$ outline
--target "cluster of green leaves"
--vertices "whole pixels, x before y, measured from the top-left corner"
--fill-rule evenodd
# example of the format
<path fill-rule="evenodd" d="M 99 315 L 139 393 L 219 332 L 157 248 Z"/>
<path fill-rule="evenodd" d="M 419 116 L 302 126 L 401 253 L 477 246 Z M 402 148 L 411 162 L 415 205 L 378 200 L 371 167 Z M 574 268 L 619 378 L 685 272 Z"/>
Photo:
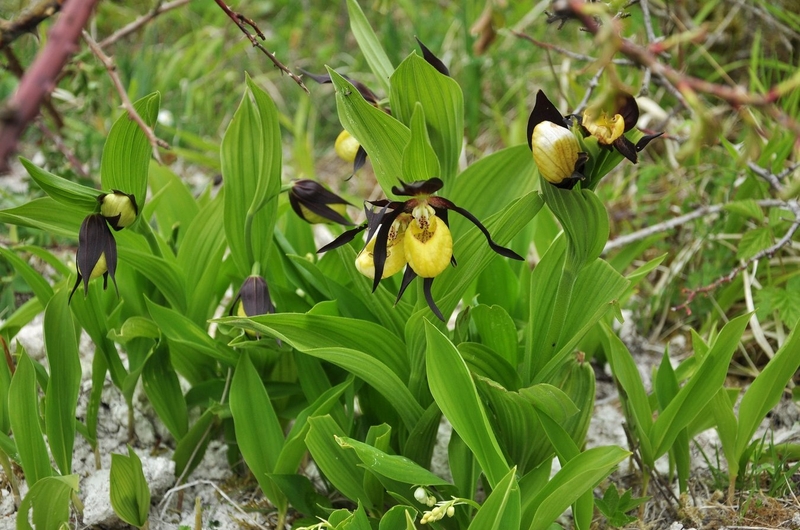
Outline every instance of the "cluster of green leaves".
<path fill-rule="evenodd" d="M 749 441 L 800 363 L 797 331 L 793 333 L 742 399 L 737 417 L 732 407 L 737 395 L 723 386 L 730 359 L 751 316 L 739 316 L 705 341 L 694 333 L 694 354 L 674 369 L 666 354 L 648 395 L 630 353 L 610 328 L 613 318 L 638 285 L 664 258 L 657 258 L 626 274 L 599 257 L 609 236 L 608 214 L 593 188 L 557 189 L 540 179 L 526 144 L 504 148 L 459 171 L 464 125 L 472 111 L 460 86 L 414 53 L 399 61 L 387 55 L 355 0 L 347 0 L 352 32 L 390 102 L 391 116 L 368 104 L 348 80 L 329 68 L 341 124 L 367 149 L 377 181 L 388 196 L 399 182 L 441 177 L 445 196 L 483 220 L 495 240 L 525 256 L 532 244 L 541 257 L 535 268 L 502 259 L 490 251 L 480 230 L 460 219 L 451 219 L 457 265 L 438 276 L 432 292 L 445 316 L 457 314 L 453 328 L 433 318 L 419 289 L 395 304 L 396 278 L 385 281 L 376 288 L 352 266 L 361 244 L 346 245 L 317 259 L 312 228 L 292 213 L 282 195 L 281 116 L 268 94 L 247 76 L 243 96 L 225 132 L 217 157 L 224 184 L 217 194 L 210 187 L 196 198 L 174 172 L 150 163 L 150 146 L 140 129 L 124 115 L 113 124 L 103 151 L 100 182 L 104 190 L 117 189 L 136 195 L 141 212 L 135 225 L 117 234 L 119 297 L 97 284 L 66 302 L 75 272 L 42 247 L 26 245 L 0 251 L 35 295 L 0 326 L 7 341 L 43 310 L 48 369 L 18 349 L 16 372 L 0 365 L 0 457 L 21 465 L 30 489 L 22 503 L 18 526 L 27 529 L 29 510 L 37 527 L 48 528 L 68 520 L 70 502 L 79 485 L 70 460 L 77 434 L 96 446 L 100 395 L 107 373 L 130 405 L 138 382 L 175 441 L 176 476 L 186 478 L 200 461 L 211 438 L 225 438 L 231 464 L 244 460 L 262 491 L 283 518 L 291 506 L 307 516 L 308 525 L 322 517 L 331 528 L 411 528 L 424 517 L 435 528 L 549 528 L 570 505 L 576 528 L 589 529 L 595 509 L 594 488 L 630 453 L 619 446 L 583 448 L 594 405 L 594 372 L 577 350 L 601 353 L 611 366 L 642 461 L 651 470 L 657 458 L 669 453 L 682 488 L 687 484 L 689 442 L 700 430 L 718 429 L 733 485 L 755 451 Z M 23 159 L 26 170 L 47 196 L 0 211 L 0 221 L 75 239 L 82 219 L 97 208 L 97 190 L 56 176 Z M 144 527 L 150 500 L 139 459 L 131 450 L 112 459 L 110 502 L 124 521 Z M 254 271 L 267 278 L 278 314 L 213 318 L 228 292 Z M 82 328 L 96 344 L 87 417 L 74 421 L 81 376 L 76 336 Z M 622 524 L 641 500 L 611 488 L 596 503 L 612 524 Z M 353 508 L 335 510 L 299 468 L 308 452 L 331 488 L 352 502 Z M 448 450 L 451 481 L 431 473 L 431 458 L 442 416 L 454 427 Z M 622 158 L 587 141 L 592 187 Z M 32 254 L 52 265 L 61 279 L 51 286 L 22 257 Z M 154 92 L 135 103 L 145 120 L 154 125 L 161 97 Z M 562 467 L 551 476 L 554 457 Z"/>

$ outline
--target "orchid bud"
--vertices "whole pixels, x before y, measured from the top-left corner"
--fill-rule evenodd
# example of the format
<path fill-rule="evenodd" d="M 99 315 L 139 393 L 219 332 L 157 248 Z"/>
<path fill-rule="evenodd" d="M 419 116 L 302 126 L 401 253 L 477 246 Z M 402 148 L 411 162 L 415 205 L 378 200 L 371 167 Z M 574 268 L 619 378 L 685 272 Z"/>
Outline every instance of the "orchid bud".
<path fill-rule="evenodd" d="M 576 169 L 576 165 L 582 158 L 578 141 L 572 132 L 564 127 L 548 121 L 544 121 L 535 126 L 531 139 L 533 158 L 543 178 L 554 184 L 558 184 L 574 175 Z"/>
<path fill-rule="evenodd" d="M 138 208 L 134 196 L 118 190 L 112 190 L 112 193 L 102 194 L 96 198 L 100 204 L 100 212 L 102 215 L 115 231 L 118 231 L 129 226 L 135 221 L 138 214 Z"/>
<path fill-rule="evenodd" d="M 103 276 L 104 280 L 103 288 L 107 289 L 107 280 L 109 275 L 116 286 L 115 274 L 117 261 L 117 254 L 116 243 L 103 214 L 91 214 L 84 219 L 79 232 L 79 244 L 76 256 L 76 267 L 78 275 L 76 282 L 69 297 L 70 301 L 82 280 L 84 285 L 84 294 L 88 293 L 88 284 L 90 280 Z"/>
<path fill-rule="evenodd" d="M 335 142 L 335 146 L 334 146 L 336 154 L 344 161 L 350 163 L 354 162 L 357 153 L 360 147 L 359 143 L 348 131 L 343 130 L 338 136 Z"/>

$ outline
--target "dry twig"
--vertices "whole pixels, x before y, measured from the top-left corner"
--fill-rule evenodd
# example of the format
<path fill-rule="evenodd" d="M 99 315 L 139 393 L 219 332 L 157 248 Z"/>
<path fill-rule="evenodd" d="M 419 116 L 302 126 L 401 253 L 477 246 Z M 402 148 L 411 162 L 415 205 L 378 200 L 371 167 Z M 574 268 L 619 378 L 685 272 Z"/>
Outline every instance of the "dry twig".
<path fill-rule="evenodd" d="M 147 137 L 152 147 L 154 158 L 161 164 L 163 164 L 157 147 L 162 147 L 166 149 L 170 148 L 169 144 L 163 140 L 157 138 L 151 127 L 147 125 L 135 109 L 116 71 L 116 66 L 111 58 L 105 54 L 101 48 L 87 32 L 83 30 L 83 38 L 95 56 L 102 62 L 119 94 L 122 101 L 122 105 L 129 115 L 130 119 L 134 120 Z"/>
<path fill-rule="evenodd" d="M 271 61 L 274 65 L 289 77 L 303 89 L 307 94 L 309 91 L 302 81 L 302 79 L 296 75 L 287 67 L 276 58 L 274 54 L 267 50 L 248 29 L 248 25 L 262 41 L 266 39 L 264 34 L 253 20 L 239 13 L 235 12 L 222 0 L 215 0 L 217 4 L 228 16 L 246 36 L 254 46 L 264 53 Z"/>
<path fill-rule="evenodd" d="M 65 0 L 61 14 L 53 25 L 46 44 L 40 51 L 36 58 L 21 80 L 15 92 L 8 100 L 0 113 L 0 175 L 8 170 L 8 157 L 15 151 L 19 138 L 29 123 L 38 113 L 43 100 L 52 92 L 56 85 L 56 78 L 77 48 L 77 43 L 82 29 L 88 20 L 98 0 Z"/>
<path fill-rule="evenodd" d="M 61 9 L 64 0 L 41 0 L 21 13 L 16 19 L 10 21 L 0 20 L 0 49 L 4 48 L 24 33 L 33 31 L 39 23 L 53 15 Z"/>
<path fill-rule="evenodd" d="M 150 10 L 147 14 L 143 15 L 125 26 L 116 31 L 98 43 L 101 48 L 106 49 L 124 37 L 138 30 L 153 19 L 164 13 L 187 4 L 192 0 L 173 0 L 175 1 L 162 4 L 159 2 L 154 9 Z"/>

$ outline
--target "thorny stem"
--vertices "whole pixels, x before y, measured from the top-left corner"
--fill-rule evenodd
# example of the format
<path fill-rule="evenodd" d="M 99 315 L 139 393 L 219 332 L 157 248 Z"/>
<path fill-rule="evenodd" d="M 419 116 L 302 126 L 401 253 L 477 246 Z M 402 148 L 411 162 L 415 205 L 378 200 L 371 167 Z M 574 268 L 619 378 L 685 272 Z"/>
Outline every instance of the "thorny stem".
<path fill-rule="evenodd" d="M 0 49 L 6 48 L 12 42 L 17 38 L 27 32 L 31 32 L 35 30 L 39 23 L 53 15 L 61 9 L 64 0 L 42 0 L 27 9 L 21 12 L 17 18 L 11 21 L 0 20 Z"/>
<path fill-rule="evenodd" d="M 168 143 L 156 137 L 152 129 L 148 126 L 137 112 L 129 98 L 126 91 L 116 70 L 116 66 L 111 58 L 104 53 L 102 49 L 85 30 L 82 33 L 83 38 L 93 53 L 103 64 L 107 71 L 121 99 L 123 108 L 127 111 L 129 118 L 136 122 L 140 129 L 144 132 L 152 147 L 153 156 L 159 164 L 163 165 L 158 149 L 159 146 L 167 149 L 171 148 Z"/>
<path fill-rule="evenodd" d="M 698 294 L 710 292 L 722 285 L 731 282 L 741 272 L 746 269 L 752 264 L 766 257 L 771 258 L 777 251 L 791 243 L 792 239 L 794 235 L 800 227 L 800 203 L 796 200 L 783 202 L 782 206 L 791 210 L 795 217 L 790 226 L 781 238 L 774 244 L 769 247 L 762 250 L 732 269 L 729 273 L 719 278 L 710 284 L 696 289 L 683 289 L 687 295 L 686 302 L 672 308 L 674 311 L 685 310 L 687 314 L 691 315 L 691 311 L 688 306 Z"/>
<path fill-rule="evenodd" d="M 289 77 L 303 89 L 307 94 L 309 91 L 300 78 L 276 58 L 274 54 L 267 50 L 256 38 L 250 31 L 247 26 L 253 29 L 261 40 L 267 39 L 263 33 L 253 20 L 232 10 L 223 0 L 214 0 L 217 4 L 245 35 L 249 39 L 253 46 L 257 48 L 267 56 L 275 66 Z"/>

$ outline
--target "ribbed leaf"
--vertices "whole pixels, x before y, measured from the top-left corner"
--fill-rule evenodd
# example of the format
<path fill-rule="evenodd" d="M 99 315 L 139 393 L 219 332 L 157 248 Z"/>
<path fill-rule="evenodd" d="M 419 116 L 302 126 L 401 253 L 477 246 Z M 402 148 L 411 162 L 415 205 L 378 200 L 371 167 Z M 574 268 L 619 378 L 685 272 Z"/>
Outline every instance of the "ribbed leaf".
<path fill-rule="evenodd" d="M 388 197 L 395 198 L 391 193 L 391 187 L 399 185 L 398 169 L 402 167 L 402 150 L 409 142 L 411 134 L 408 128 L 396 119 L 368 103 L 353 85 L 336 72 L 329 68 L 328 70 L 335 88 L 338 113 L 341 124 L 365 149 L 371 161 L 378 182 Z"/>
<path fill-rule="evenodd" d="M 182 270 L 172 261 L 120 245 L 118 249 L 119 260 L 135 269 L 154 284 L 174 308 L 183 313 L 186 309 L 186 280 Z"/>
<path fill-rule="evenodd" d="M 391 78 L 391 107 L 393 114 L 404 124 L 409 125 L 417 102 L 422 105 L 431 143 L 441 162 L 441 178 L 447 184 L 456 174 L 463 141 L 464 121 L 464 103 L 461 89 L 455 80 L 439 72 L 423 58 L 413 52 L 396 69 Z"/>
<path fill-rule="evenodd" d="M 261 378 L 245 352 L 240 357 L 231 383 L 230 408 L 233 417 L 237 443 L 245 461 L 255 477 L 267 498 L 282 512 L 286 509 L 286 498 L 280 490 L 271 480 L 268 475 L 274 471 L 284 442 L 284 438 L 282 429 Z"/>
<path fill-rule="evenodd" d="M 128 456 L 117 454 L 111 454 L 110 485 L 110 498 L 113 509 L 121 519 L 131 525 L 141 528 L 147 522 L 150 506 L 150 491 L 143 472 L 141 461 L 132 448 L 128 447 Z"/>
<path fill-rule="evenodd" d="M 43 304 L 47 304 L 53 294 L 53 289 L 42 275 L 25 261 L 16 254 L 16 252 L 4 247 L 0 247 L 0 255 L 8 261 L 14 271 L 22 277 L 29 286 L 35 295 Z"/>
<path fill-rule="evenodd" d="M 422 104 L 417 102 L 414 107 L 413 113 L 409 125 L 411 132 L 411 140 L 403 151 L 402 168 L 402 179 L 409 182 L 428 179 L 441 176 L 440 164 L 436 153 L 431 145 L 425 119 L 425 114 Z"/>
<path fill-rule="evenodd" d="M 70 502 L 72 495 L 78 491 L 78 476 L 74 475 L 46 477 L 36 483 L 28 492 L 22 501 L 16 516 L 16 530 L 51 529 L 57 529 L 69 526 L 70 515 Z M 34 513 L 30 516 L 31 509 Z"/>
<path fill-rule="evenodd" d="M 508 472 L 509 468 L 492 429 L 467 366 L 452 343 L 434 326 L 426 321 L 427 352 L 426 356 L 428 381 L 434 398 L 445 416 L 473 452 L 489 481 L 490 485 L 493 489 Z"/>
<path fill-rule="evenodd" d="M 176 464 L 175 471 L 176 476 L 182 476 L 185 472 L 190 473 L 199 465 L 202 460 L 211 438 L 210 434 L 218 420 L 214 410 L 208 408 L 195 423 L 190 428 L 187 434 L 177 443 L 173 458 Z"/>
<path fill-rule="evenodd" d="M 363 53 L 368 64 L 387 94 L 389 91 L 389 80 L 394 68 L 375 33 L 369 23 L 361 8 L 356 0 L 347 0 L 347 6 L 350 19 L 350 28 L 357 41 L 359 48 Z"/>
<path fill-rule="evenodd" d="M 156 413 L 175 439 L 179 441 L 188 431 L 188 412 L 186 402 L 180 387 L 179 379 L 170 361 L 170 352 L 164 340 L 146 360 L 142 373 L 142 381 L 145 392 Z"/>
<path fill-rule="evenodd" d="M 468 528 L 474 530 L 503 530 L 520 528 L 521 518 L 521 506 L 519 485 L 516 479 L 516 467 L 513 467 L 497 485 L 483 504 Z"/>
<path fill-rule="evenodd" d="M 569 190 L 557 188 L 551 185 L 543 185 L 543 195 L 548 206 L 561 224 L 567 238 L 568 258 L 576 274 L 579 269 L 595 260 L 601 253 L 608 239 L 609 231 L 608 215 L 604 206 L 597 196 L 591 190 Z"/>
<path fill-rule="evenodd" d="M 502 356 L 505 360 L 513 366 L 518 365 L 517 352 L 517 331 L 513 320 L 503 307 L 496 305 L 491 307 L 481 304 L 470 310 L 470 316 L 477 330 L 483 344 Z"/>
<path fill-rule="evenodd" d="M 337 442 L 343 448 L 353 449 L 365 468 L 375 473 L 396 481 L 411 485 L 434 486 L 450 484 L 404 456 L 390 455 L 372 446 L 348 437 L 338 437 Z"/>
<path fill-rule="evenodd" d="M 30 201 L 17 207 L 0 210 L 0 222 L 40 229 L 51 234 L 67 237 L 76 238 L 81 224 L 86 215 L 86 211 L 77 206 L 70 206 L 57 202 L 48 196 Z"/>
<path fill-rule="evenodd" d="M 137 123 L 129 118 L 125 111 L 116 121 L 109 132 L 103 151 L 101 163 L 101 185 L 106 192 L 116 188 L 128 194 L 133 194 L 140 209 L 144 207 L 146 198 L 148 170 L 152 152 L 151 144 Z M 135 102 L 134 107 L 145 123 L 152 128 L 155 125 L 160 105 L 160 94 L 155 92 Z"/>
<path fill-rule="evenodd" d="M 77 208 L 85 209 L 87 215 L 100 207 L 96 198 L 102 193 L 93 188 L 87 187 L 50 173 L 34 164 L 23 157 L 20 157 L 20 161 L 31 177 L 50 197 L 59 202 Z"/>
<path fill-rule="evenodd" d="M 51 299 L 46 308 L 44 319 L 44 337 L 48 362 L 50 370 L 50 376 L 45 394 L 45 422 L 48 441 L 53 458 L 63 476 L 72 472 L 72 457 L 75 435 L 75 414 L 82 375 L 75 326 L 68 304 L 68 292 L 61 288 Z"/>
<path fill-rule="evenodd" d="M 23 351 L 19 358 L 17 366 L 9 388 L 9 417 L 12 431 L 19 455 L 19 460 L 24 472 L 27 483 L 31 486 L 35 485 L 39 480 L 53 474 L 50 464 L 50 460 L 44 440 L 40 425 L 36 376 L 36 369 L 30 357 Z"/>

